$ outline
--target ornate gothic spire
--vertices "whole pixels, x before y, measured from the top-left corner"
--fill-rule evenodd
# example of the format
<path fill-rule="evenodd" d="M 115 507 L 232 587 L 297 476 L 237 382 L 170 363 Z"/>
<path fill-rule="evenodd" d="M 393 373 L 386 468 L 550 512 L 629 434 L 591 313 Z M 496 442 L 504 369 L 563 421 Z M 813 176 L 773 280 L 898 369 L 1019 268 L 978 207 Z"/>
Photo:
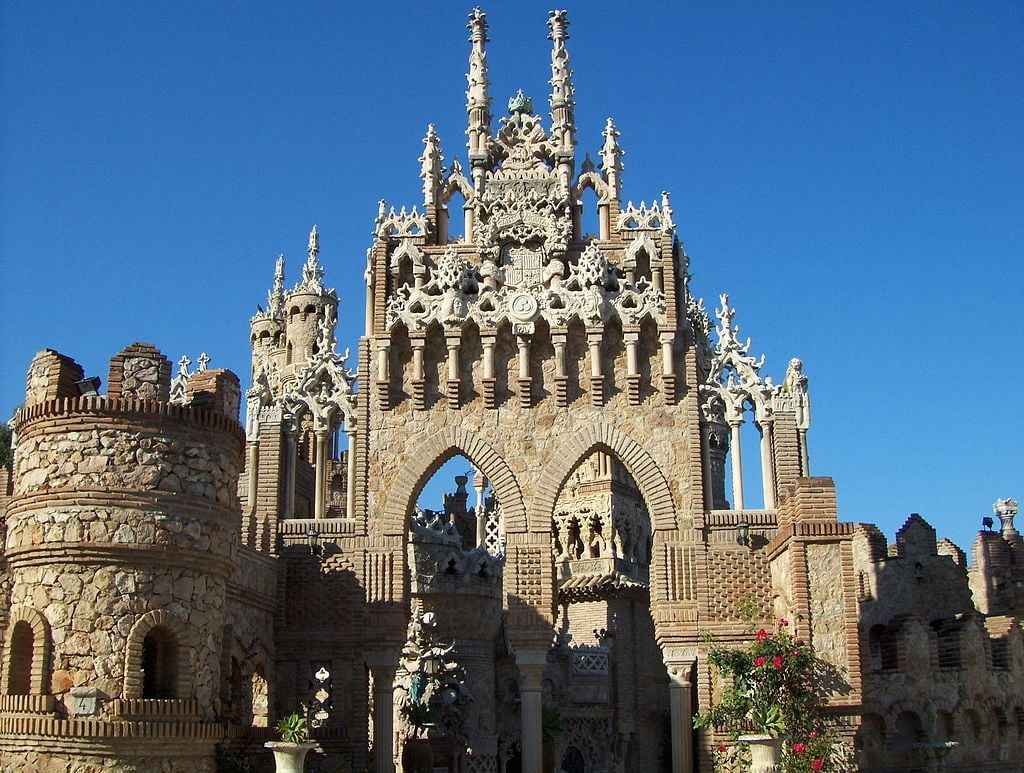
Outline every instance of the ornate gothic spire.
<path fill-rule="evenodd" d="M 310 233 L 308 247 L 308 258 L 303 268 L 301 286 L 306 289 L 321 293 L 323 292 L 322 279 L 325 271 L 318 261 L 319 242 L 318 228 L 314 225 Z"/>
<path fill-rule="evenodd" d="M 486 152 L 491 131 L 490 98 L 488 91 L 489 85 L 486 58 L 485 45 L 488 41 L 487 34 L 488 26 L 485 13 L 479 8 L 475 8 L 469 15 L 469 22 L 467 26 L 471 33 L 469 40 L 472 45 L 469 61 L 467 100 L 469 149 L 470 154 Z"/>
<path fill-rule="evenodd" d="M 421 166 L 420 176 L 423 181 L 424 205 L 429 206 L 437 203 L 439 190 L 443 181 L 443 157 L 434 124 L 429 124 L 426 136 L 423 141 L 425 146 L 424 153 L 419 159 Z"/>
<path fill-rule="evenodd" d="M 605 141 L 601 151 L 601 168 L 613 193 L 613 197 L 617 200 L 621 197 L 621 174 L 624 168 L 622 158 L 625 154 L 618 142 L 619 133 L 615 127 L 613 120 L 609 116 L 603 134 Z"/>
<path fill-rule="evenodd" d="M 550 103 L 552 122 L 552 136 L 558 140 L 562 148 L 569 149 L 574 148 L 574 94 L 572 82 L 572 73 L 569 67 L 569 54 L 565 44 L 569 37 L 567 30 L 569 24 L 567 10 L 554 10 L 549 13 L 548 24 L 550 31 L 548 38 L 553 42 L 551 57 L 551 65 L 552 77 L 550 81 L 552 88 Z"/>
<path fill-rule="evenodd" d="M 280 315 L 283 306 L 284 298 L 284 268 L 285 262 L 284 255 L 280 253 L 276 262 L 273 289 L 268 292 L 268 308 L 271 317 L 276 317 Z"/>

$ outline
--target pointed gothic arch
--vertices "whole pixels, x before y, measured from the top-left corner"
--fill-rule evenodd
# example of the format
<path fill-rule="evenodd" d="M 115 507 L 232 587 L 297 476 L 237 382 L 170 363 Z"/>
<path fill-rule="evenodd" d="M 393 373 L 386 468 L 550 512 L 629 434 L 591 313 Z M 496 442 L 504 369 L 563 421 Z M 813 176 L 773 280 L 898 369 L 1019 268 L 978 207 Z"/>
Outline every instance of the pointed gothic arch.
<path fill-rule="evenodd" d="M 382 528 L 385 534 L 405 534 L 408 518 L 418 493 L 439 468 L 452 457 L 461 454 L 467 457 L 491 483 L 496 497 L 503 509 L 507 531 L 525 531 L 527 520 L 523 497 L 519 484 L 508 465 L 497 451 L 469 429 L 461 427 L 446 427 L 417 448 L 415 456 L 405 464 L 388 491 L 386 503 L 384 507 Z"/>
<path fill-rule="evenodd" d="M 545 466 L 531 503 L 529 525 L 529 531 L 549 531 L 558 495 L 568 477 L 580 462 L 596 450 L 607 450 L 620 460 L 636 482 L 647 506 L 654 531 L 676 529 L 676 515 L 674 502 L 668 482 L 654 458 L 635 441 L 619 430 L 606 424 L 594 424 L 577 432 L 564 444 L 557 447 Z"/>

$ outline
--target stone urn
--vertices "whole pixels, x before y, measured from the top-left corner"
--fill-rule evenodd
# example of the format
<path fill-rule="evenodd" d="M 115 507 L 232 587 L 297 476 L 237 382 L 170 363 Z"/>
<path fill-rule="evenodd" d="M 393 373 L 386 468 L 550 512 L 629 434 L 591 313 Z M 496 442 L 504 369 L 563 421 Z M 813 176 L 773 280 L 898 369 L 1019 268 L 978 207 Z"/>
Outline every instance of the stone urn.
<path fill-rule="evenodd" d="M 264 743 L 265 747 L 273 751 L 275 759 L 275 767 L 276 773 L 302 773 L 304 769 L 304 761 L 308 752 L 317 745 L 313 742 L 290 743 L 277 741 Z"/>
<path fill-rule="evenodd" d="M 748 744 L 751 752 L 751 773 L 778 773 L 781 769 L 780 761 L 781 751 L 781 739 L 775 736 L 763 734 L 740 735 L 737 740 Z"/>

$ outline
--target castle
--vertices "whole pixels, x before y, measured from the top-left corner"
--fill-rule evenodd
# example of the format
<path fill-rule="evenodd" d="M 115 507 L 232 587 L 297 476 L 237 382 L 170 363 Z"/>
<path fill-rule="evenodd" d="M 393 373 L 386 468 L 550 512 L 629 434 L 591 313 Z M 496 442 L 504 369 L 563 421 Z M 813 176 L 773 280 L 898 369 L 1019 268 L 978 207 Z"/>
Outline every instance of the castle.
<path fill-rule="evenodd" d="M 486 16 L 476 9 L 469 19 L 468 159 L 447 164 L 432 126 L 420 159 L 423 205 L 380 208 L 367 258 L 365 332 L 352 359 L 335 339 L 338 298 L 325 284 L 315 227 L 299 283 L 286 290 L 284 259 L 278 260 L 267 304 L 251 321 L 252 373 L 244 393 L 235 374 L 182 360 L 177 371 L 153 345 L 134 343 L 111 359 L 105 394 L 71 357 L 43 349 L 29 366 L 25 404 L 14 419 L 14 465 L 0 470 L 4 538 L 0 595 L 0 768 L 4 771 L 213 771 L 219 752 L 267 769 L 274 722 L 301 707 L 314 729 L 317 770 L 486 772 L 710 771 L 714 733 L 692 731 L 692 713 L 716 699 L 705 634 L 726 642 L 744 642 L 750 609 L 762 626 L 784 617 L 840 675 L 828 706 L 859 769 L 1013 771 L 1024 768 L 1024 566 L 1012 499 L 995 503 L 999 527 L 978 533 L 971 568 L 964 553 L 913 514 L 891 544 L 871 525 L 839 521 L 832 480 L 809 475 L 809 382 L 797 358 L 775 384 L 738 334 L 734 310 L 723 294 L 712 317 L 689 289 L 689 260 L 677 238 L 669 196 L 637 205 L 622 199 L 622 148 L 610 118 L 595 161 L 578 155 L 566 12 L 551 12 L 550 123 L 520 91 L 495 120 L 488 81 Z M 436 512 L 416 504 L 427 480 L 456 455 L 470 464 Z M 582 233 L 585 190 L 596 193 L 598 235 Z M 744 480 L 743 454 L 760 456 L 760 479 Z M 757 426 L 759 445 L 742 448 L 743 423 Z M 746 508 L 744 492 L 759 488 L 764 508 Z M 413 704 L 430 708 L 431 722 L 418 722 Z M 544 732 L 553 708 L 561 726 Z"/>

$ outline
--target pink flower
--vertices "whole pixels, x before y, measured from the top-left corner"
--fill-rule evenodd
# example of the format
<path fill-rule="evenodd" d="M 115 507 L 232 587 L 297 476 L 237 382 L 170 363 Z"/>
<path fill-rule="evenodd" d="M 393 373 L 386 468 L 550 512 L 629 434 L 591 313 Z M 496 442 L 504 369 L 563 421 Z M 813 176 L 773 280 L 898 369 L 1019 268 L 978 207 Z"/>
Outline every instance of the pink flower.
<path fill-rule="evenodd" d="M 792 656 L 796 657 L 801 655 L 801 652 L 798 650 L 794 650 L 791 654 L 792 654 Z"/>
<path fill-rule="evenodd" d="M 820 758 L 815 758 L 812 762 L 811 768 L 815 771 L 821 770 L 823 766 L 823 760 Z"/>
<path fill-rule="evenodd" d="M 764 641 L 769 635 L 766 630 L 762 628 L 757 633 L 755 637 L 755 641 L 758 642 Z"/>
<path fill-rule="evenodd" d="M 795 643 L 799 646 L 803 646 L 804 645 L 804 641 L 801 639 L 797 639 Z"/>
<path fill-rule="evenodd" d="M 754 666 L 757 667 L 763 666 L 766 662 L 766 658 L 764 657 L 758 657 L 754 662 Z"/>
<path fill-rule="evenodd" d="M 789 624 L 787 620 L 785 619 L 779 619 L 778 624 L 783 627 L 785 627 Z"/>
<path fill-rule="evenodd" d="M 812 738 L 816 738 L 819 734 L 817 730 L 813 730 L 809 733 Z"/>
<path fill-rule="evenodd" d="M 775 656 L 773 659 L 773 667 L 776 669 L 781 669 L 783 661 L 783 656 Z"/>
<path fill-rule="evenodd" d="M 806 745 L 802 742 L 794 743 L 792 749 L 794 753 L 799 754 L 803 753 L 806 749 Z"/>

